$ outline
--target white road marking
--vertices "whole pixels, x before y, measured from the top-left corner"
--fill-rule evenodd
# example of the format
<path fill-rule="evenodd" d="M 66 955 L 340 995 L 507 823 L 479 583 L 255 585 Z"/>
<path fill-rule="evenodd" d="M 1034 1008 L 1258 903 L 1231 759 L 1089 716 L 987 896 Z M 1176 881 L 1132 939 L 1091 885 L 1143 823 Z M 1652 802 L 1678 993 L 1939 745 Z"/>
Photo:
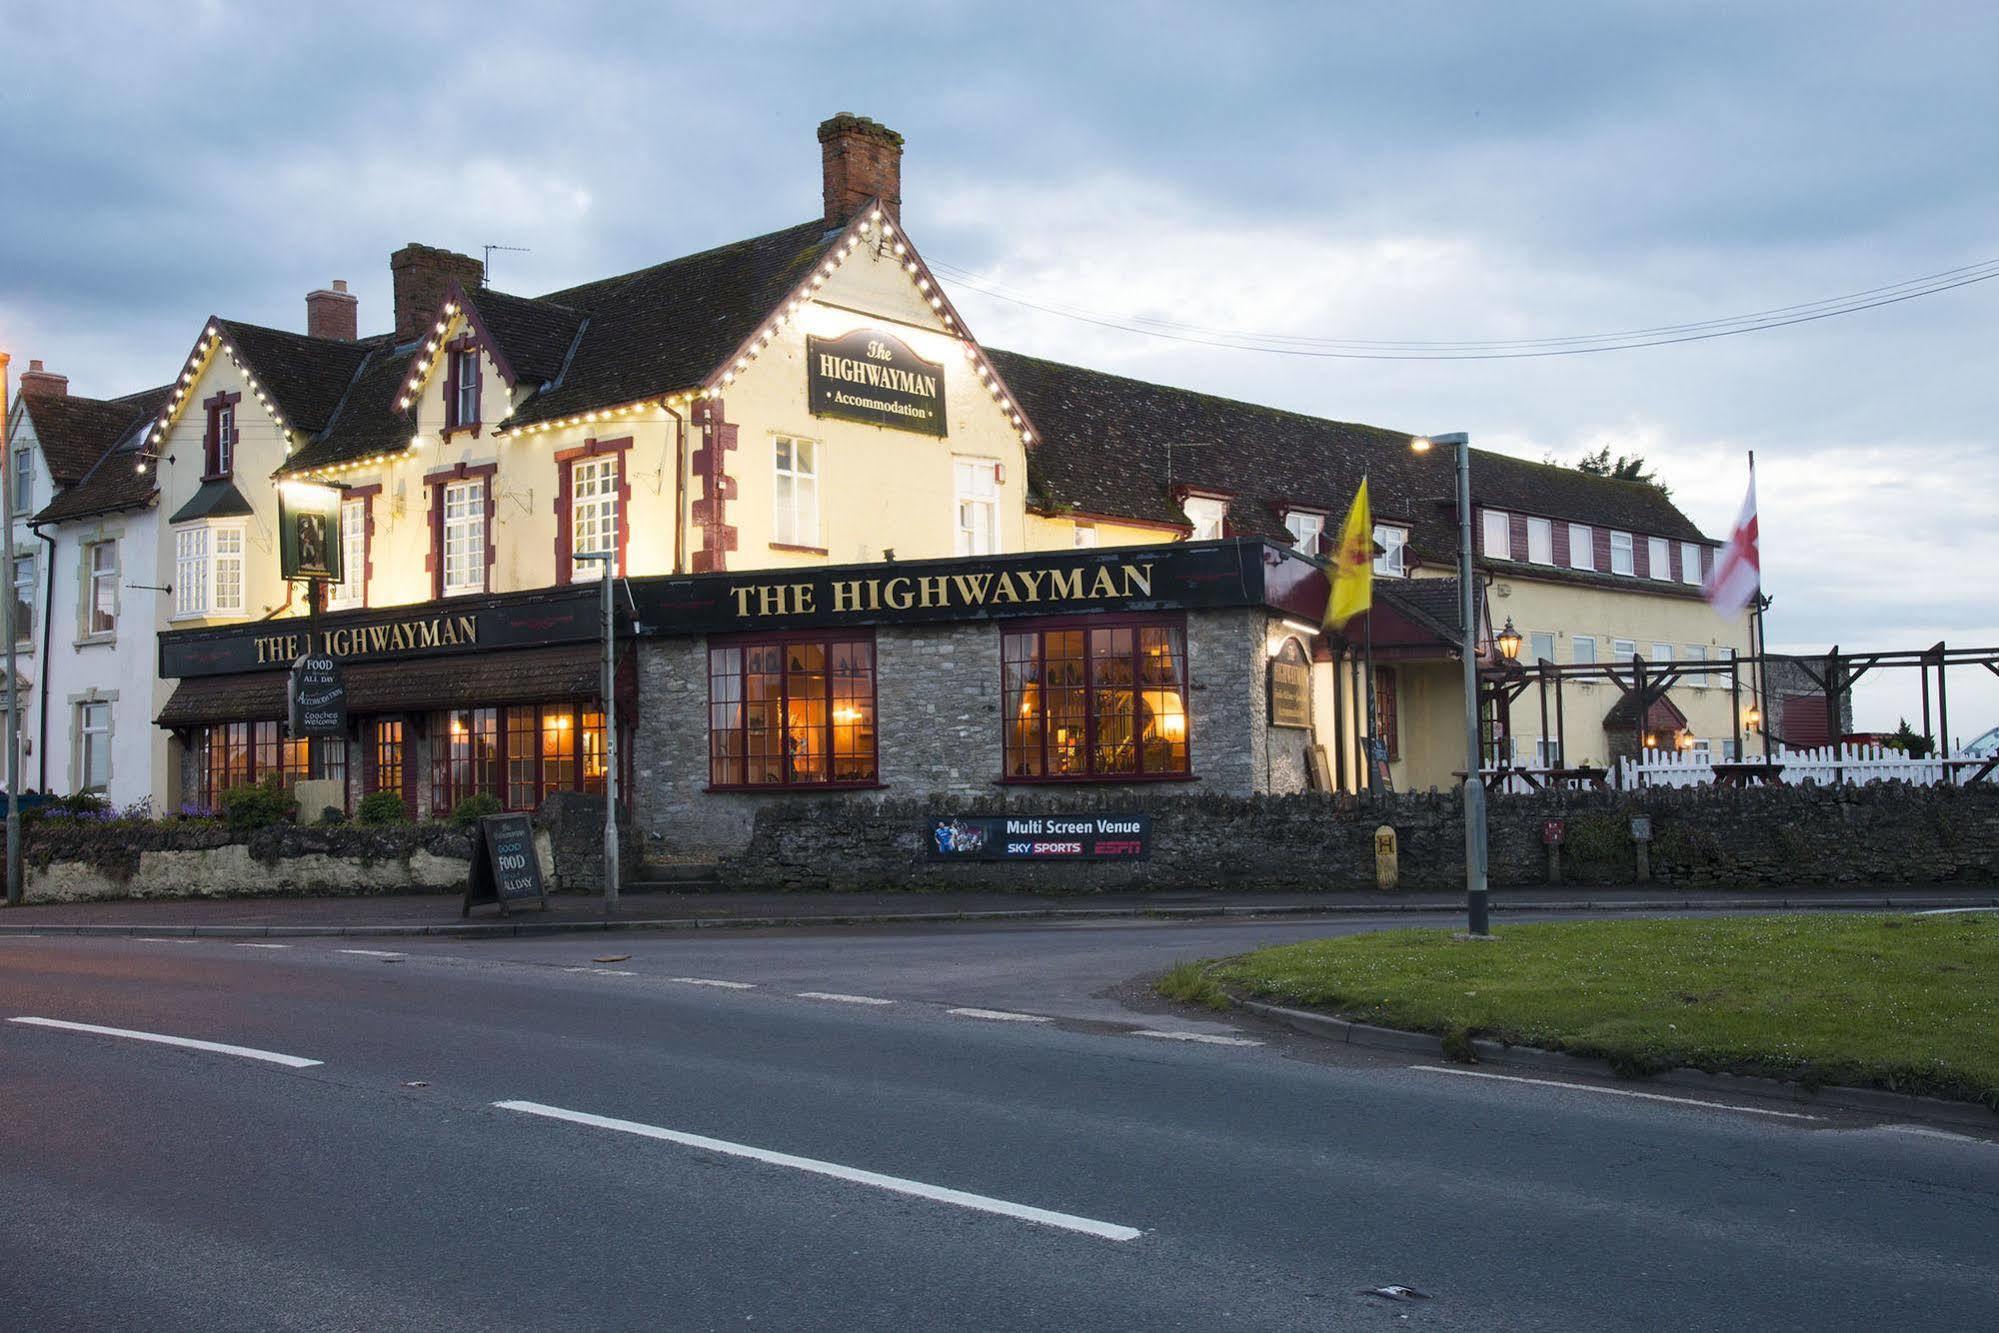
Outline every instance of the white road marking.
<path fill-rule="evenodd" d="M 969 1007 L 951 1008 L 947 1012 L 954 1015 L 987 1020 L 1035 1023 L 1044 1023 L 1052 1021 L 1050 1017 Z"/>
<path fill-rule="evenodd" d="M 1970 906 L 1962 907 L 1917 911 L 1914 915 L 1921 916 L 1992 912 L 1999 911 L 1999 907 L 1985 906 Z"/>
<path fill-rule="evenodd" d="M 4 934 L 0 934 L 0 939 L 35 939 L 42 938 L 40 934 L 21 932 L 9 932 Z"/>
<path fill-rule="evenodd" d="M 669 977 L 667 980 L 683 984 L 741 990 L 753 989 L 755 984 L 734 981 L 689 977 Z"/>
<path fill-rule="evenodd" d="M 249 942 L 239 942 L 235 947 L 241 947 L 271 950 L 289 949 L 294 946 L 281 943 Z"/>
<path fill-rule="evenodd" d="M 183 945 L 193 944 L 201 942 L 197 939 L 189 937 L 138 937 L 137 942 L 160 943 Z"/>
<path fill-rule="evenodd" d="M 404 956 L 401 952 L 368 949 L 350 948 L 344 948 L 337 951 L 346 954 L 382 958 L 400 958 Z"/>
<path fill-rule="evenodd" d="M 1570 1089 L 1624 1097 L 1717 1109 L 1723 1109 L 1773 1117 L 1815 1121 L 1824 1120 L 1822 1116 L 1688 1098 L 1587 1084 L 1434 1066 L 1416 1065 L 1409 1068 L 1419 1071 Z"/>
<path fill-rule="evenodd" d="M 852 994 L 821 992 L 797 992 L 798 998 L 803 998 L 842 1003 L 879 1006 L 892 1005 L 894 1001 L 887 999 Z"/>
<path fill-rule="evenodd" d="M 258 1049 L 167 1035 L 38 1017 L 18 1016 L 10 1019 L 12 1023 L 130 1039 L 214 1053 L 231 1055 L 280 1065 L 291 1068 L 303 1068 L 321 1065 L 321 1061 Z"/>
<path fill-rule="evenodd" d="M 633 971 L 581 966 L 572 966 L 562 969 L 566 972 L 570 973 L 607 976 L 622 976 L 626 977 L 638 975 Z"/>
<path fill-rule="evenodd" d="M 1992 1141 L 1975 1136 L 1926 1126 L 1910 1124 L 1886 1124 L 1873 1127 L 1883 1131 L 1944 1140 L 1993 1146 Z"/>
<path fill-rule="evenodd" d="M 879 1188 L 888 1191 L 1118 1241 L 1129 1241 L 1144 1234 L 1138 1229 L 827 1162 L 640 1123 L 579 1112 L 528 1101 L 494 1102 L 496 1107 L 677 1144 Z"/>
<path fill-rule="evenodd" d="M 1221 1045 L 1251 1047 L 1262 1046 L 1262 1041 L 1222 1035 L 1170 1030 L 1134 1030 L 1133 1036 Z"/>

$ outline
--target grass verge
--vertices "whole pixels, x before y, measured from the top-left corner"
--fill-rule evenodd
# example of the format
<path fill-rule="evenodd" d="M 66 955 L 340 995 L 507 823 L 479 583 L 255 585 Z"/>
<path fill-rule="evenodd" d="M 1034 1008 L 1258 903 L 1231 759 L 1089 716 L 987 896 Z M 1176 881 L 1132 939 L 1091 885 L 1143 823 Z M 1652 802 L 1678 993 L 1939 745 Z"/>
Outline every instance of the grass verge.
<path fill-rule="evenodd" d="M 1608 1060 L 1623 1073 L 1644 1074 L 1682 1066 L 1967 1099 L 1999 1108 L 1999 915 L 1899 916 L 1813 915 L 1726 919 L 1582 921 L 1505 927 L 1495 942 L 1457 941 L 1448 929 L 1414 929 L 1313 941 L 1175 969 L 1160 986 L 1165 993 L 1199 1002 L 1210 988 L 1397 1028 L 1484 1037 Z"/>
<path fill-rule="evenodd" d="M 1156 990 L 1167 998 L 1216 1010 L 1227 1010 L 1233 1005 L 1228 995 L 1209 973 L 1210 964 L 1198 962 L 1178 964 L 1156 982 Z"/>

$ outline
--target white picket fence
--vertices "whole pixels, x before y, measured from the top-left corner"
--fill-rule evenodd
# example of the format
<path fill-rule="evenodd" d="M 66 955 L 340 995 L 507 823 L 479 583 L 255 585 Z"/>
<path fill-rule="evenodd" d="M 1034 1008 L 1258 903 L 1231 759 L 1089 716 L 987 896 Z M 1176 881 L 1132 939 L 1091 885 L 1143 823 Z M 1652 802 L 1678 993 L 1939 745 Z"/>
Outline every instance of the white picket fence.
<path fill-rule="evenodd" d="M 1840 782 L 1863 785 L 1874 781 L 1899 781 L 1919 785 L 1967 782 L 1975 769 L 1966 766 L 1948 767 L 1938 758 L 1913 759 L 1879 745 L 1849 744 L 1805 749 L 1780 748 L 1772 757 L 1783 766 L 1777 780 L 1786 784 L 1829 784 Z M 1694 787 L 1714 782 L 1712 763 L 1688 753 L 1647 749 L 1638 759 L 1619 760 L 1617 780 L 1620 787 Z M 1761 756 L 1751 754 L 1746 761 L 1755 763 Z"/>

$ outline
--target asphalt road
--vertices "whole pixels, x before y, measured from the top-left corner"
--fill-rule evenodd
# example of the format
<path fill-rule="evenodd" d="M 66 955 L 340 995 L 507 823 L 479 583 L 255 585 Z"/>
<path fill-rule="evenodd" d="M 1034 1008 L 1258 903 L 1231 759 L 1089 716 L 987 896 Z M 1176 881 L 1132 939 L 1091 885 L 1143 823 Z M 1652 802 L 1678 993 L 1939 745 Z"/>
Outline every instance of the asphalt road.
<path fill-rule="evenodd" d="M 1630 1098 L 1628 1090 L 1487 1079 L 1147 1005 L 1120 982 L 1176 961 L 1369 924 L 1283 921 L 804 931 L 481 941 L 169 941 L 20 938 L 0 941 L 0 1013 L 227 1044 L 250 1053 L 196 1050 L 74 1029 L 0 1021 L 0 1307 L 18 1328 L 1345 1328 L 1967 1328 L 1999 1325 L 1999 1144 L 1918 1128 Z M 1417 1288 L 1421 1300 L 1362 1294 L 1389 1283 Z"/>

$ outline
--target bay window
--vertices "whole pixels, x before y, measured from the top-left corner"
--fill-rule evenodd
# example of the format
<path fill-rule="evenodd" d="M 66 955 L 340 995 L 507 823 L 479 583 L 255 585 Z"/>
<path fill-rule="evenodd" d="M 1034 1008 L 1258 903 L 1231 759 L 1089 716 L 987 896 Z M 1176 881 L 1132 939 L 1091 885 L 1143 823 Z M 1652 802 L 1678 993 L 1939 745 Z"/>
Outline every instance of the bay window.
<path fill-rule="evenodd" d="M 1128 619 L 1061 622 L 1003 633 L 1003 760 L 1006 779 L 1030 781 L 1183 777 L 1190 773 L 1184 620 L 1166 616 Z"/>
<path fill-rule="evenodd" d="M 175 531 L 174 613 L 176 618 L 242 614 L 245 604 L 245 528 L 241 522 L 212 522 L 181 527 Z"/>
<path fill-rule="evenodd" d="M 718 789 L 874 785 L 877 779 L 875 657 L 873 636 L 794 634 L 771 638 L 713 639 L 709 650 L 710 784 Z"/>

